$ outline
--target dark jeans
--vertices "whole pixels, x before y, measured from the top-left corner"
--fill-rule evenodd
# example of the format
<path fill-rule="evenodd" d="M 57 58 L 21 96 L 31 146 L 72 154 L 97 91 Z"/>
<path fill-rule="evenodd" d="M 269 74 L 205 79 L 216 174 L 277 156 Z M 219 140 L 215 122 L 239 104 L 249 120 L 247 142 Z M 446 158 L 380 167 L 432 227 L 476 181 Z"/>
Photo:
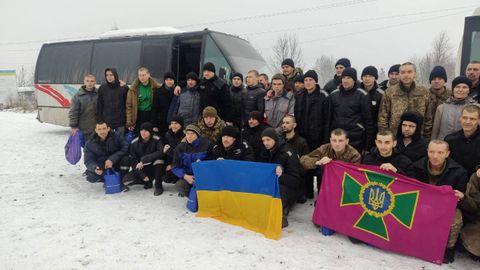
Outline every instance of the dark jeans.
<path fill-rule="evenodd" d="M 162 180 L 165 168 L 164 169 L 164 164 L 163 160 L 157 160 L 151 164 L 144 166 L 144 168 L 140 170 L 135 168 L 131 171 L 123 178 L 123 182 L 125 183 L 130 182 L 135 182 L 142 183 L 153 182 L 154 178 L 157 182 L 161 182 Z M 149 181 L 144 181 L 145 177 L 147 177 L 148 175 Z"/>
<path fill-rule="evenodd" d="M 122 179 L 127 174 L 129 167 L 130 161 L 128 157 L 128 156 L 121 158 L 120 162 L 113 164 L 113 167 L 112 167 L 115 171 L 120 172 L 121 178 Z M 103 182 L 103 174 L 104 176 L 106 170 L 104 169 L 102 175 L 98 175 L 93 171 L 91 171 L 87 170 L 86 176 L 86 180 L 92 183 L 101 182 Z M 98 167 L 102 168 L 104 164 L 102 164 Z"/>

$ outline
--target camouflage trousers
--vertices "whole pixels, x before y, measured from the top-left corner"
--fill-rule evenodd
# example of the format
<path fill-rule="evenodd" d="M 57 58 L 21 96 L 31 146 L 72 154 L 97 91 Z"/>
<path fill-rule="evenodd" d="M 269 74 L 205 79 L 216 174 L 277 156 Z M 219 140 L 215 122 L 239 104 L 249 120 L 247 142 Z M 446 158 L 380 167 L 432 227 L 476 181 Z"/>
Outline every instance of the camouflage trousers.
<path fill-rule="evenodd" d="M 448 238 L 447 247 L 448 248 L 454 247 L 457 241 L 459 235 L 462 228 L 463 222 L 462 214 L 460 209 L 456 208 L 453 223 L 452 222 L 450 233 Z"/>
<path fill-rule="evenodd" d="M 461 238 L 463 242 L 464 247 L 471 253 L 476 256 L 480 256 L 480 222 L 476 222 L 478 223 L 469 223 L 465 225 L 461 231 Z"/>

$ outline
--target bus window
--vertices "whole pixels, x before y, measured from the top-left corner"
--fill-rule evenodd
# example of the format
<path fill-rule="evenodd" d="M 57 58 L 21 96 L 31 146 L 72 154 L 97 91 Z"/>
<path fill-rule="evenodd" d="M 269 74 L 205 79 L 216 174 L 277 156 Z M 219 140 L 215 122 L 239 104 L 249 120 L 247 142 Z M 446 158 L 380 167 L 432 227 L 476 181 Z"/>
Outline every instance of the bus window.
<path fill-rule="evenodd" d="M 226 60 L 225 57 L 215 43 L 211 37 L 207 34 L 206 39 L 204 55 L 204 59 L 203 63 L 211 62 L 215 65 L 216 71 L 217 76 L 221 78 L 227 82 L 230 83 L 231 68 L 229 64 Z"/>
<path fill-rule="evenodd" d="M 471 16 L 465 18 L 465 22 L 462 45 L 461 56 L 460 70 L 459 70 L 461 74 L 465 74 L 465 69 L 469 62 L 476 60 L 480 60 L 480 16 Z M 476 14 L 480 14 L 480 9 L 477 9 Z"/>
<path fill-rule="evenodd" d="M 472 33 L 471 44 L 471 48 L 470 59 L 473 60 L 480 60 L 480 30 L 478 31 L 473 31 Z"/>
<path fill-rule="evenodd" d="M 250 69 L 255 69 L 261 73 L 265 73 L 269 74 L 270 72 L 265 61 L 259 53 L 252 47 L 250 43 L 240 38 L 219 33 L 211 33 L 213 38 L 227 58 L 232 65 L 234 70 L 243 74 L 246 74 Z"/>
<path fill-rule="evenodd" d="M 148 39 L 144 40 L 143 47 L 143 63 L 142 65 L 150 70 L 151 76 L 160 82 L 163 81 L 163 75 L 166 71 L 170 71 L 170 63 L 172 47 L 172 38 L 157 38 L 155 39 Z"/>
<path fill-rule="evenodd" d="M 111 67 L 116 68 L 119 76 L 119 79 L 124 81 L 129 84 L 133 82 L 137 76 L 137 71 L 140 66 L 141 40 L 136 40 L 128 41 L 122 40 L 124 41 L 104 41 L 96 43 L 94 47 L 92 66 L 92 72 L 97 78 L 98 83 L 105 83 L 104 69 Z"/>
<path fill-rule="evenodd" d="M 83 83 L 83 78 L 85 74 L 89 73 L 92 44 L 92 42 L 82 42 L 80 43 L 72 43 L 48 44 L 43 46 L 37 62 L 36 75 L 36 82 L 42 84 L 79 84 Z"/>

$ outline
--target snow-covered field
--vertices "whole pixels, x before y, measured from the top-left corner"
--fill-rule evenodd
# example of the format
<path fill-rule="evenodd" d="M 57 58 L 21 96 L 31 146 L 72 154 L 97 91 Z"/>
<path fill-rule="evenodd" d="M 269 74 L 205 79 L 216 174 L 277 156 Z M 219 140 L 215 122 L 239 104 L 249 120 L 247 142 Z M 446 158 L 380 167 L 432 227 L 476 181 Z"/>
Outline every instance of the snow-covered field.
<path fill-rule="evenodd" d="M 10 112 L 0 112 L 0 254 L 0 269 L 229 269 L 480 269 L 480 264 L 474 262 L 462 254 L 458 254 L 454 264 L 439 266 L 417 259 L 386 252 L 364 245 L 352 245 L 346 237 L 337 234 L 329 237 L 322 236 L 311 222 L 313 208 L 312 201 L 297 206 L 291 213 L 289 219 L 290 224 L 283 232 L 282 238 L 278 241 L 266 239 L 263 235 L 206 218 L 197 218 L 185 209 L 186 199 L 178 197 L 171 185 L 165 185 L 166 192 L 160 197 L 153 197 L 153 190 L 145 190 L 140 186 L 134 187 L 130 192 L 105 196 L 101 184 L 91 184 L 82 178 L 83 164 L 69 165 L 64 158 L 63 148 L 68 136 L 68 128 L 38 123 L 35 114 L 25 114 Z"/>

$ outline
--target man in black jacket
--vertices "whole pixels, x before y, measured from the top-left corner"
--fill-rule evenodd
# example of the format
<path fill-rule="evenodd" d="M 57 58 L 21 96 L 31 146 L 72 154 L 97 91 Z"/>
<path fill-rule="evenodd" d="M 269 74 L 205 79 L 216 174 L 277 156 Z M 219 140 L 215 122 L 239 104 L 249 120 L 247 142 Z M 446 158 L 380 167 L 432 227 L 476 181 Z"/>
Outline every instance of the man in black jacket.
<path fill-rule="evenodd" d="M 252 149 L 255 157 L 255 161 L 259 160 L 261 151 L 263 146 L 262 142 L 261 137 L 262 132 L 268 127 L 264 122 L 264 113 L 257 111 L 253 111 L 249 113 L 247 125 L 241 133 L 242 141 L 246 142 Z"/>
<path fill-rule="evenodd" d="M 301 181 L 299 173 L 299 160 L 297 156 L 287 149 L 286 145 L 281 140 L 274 128 L 268 128 L 263 131 L 262 135 L 263 149 L 260 160 L 262 162 L 273 163 L 278 164 L 276 171 L 276 173 L 279 178 L 280 191 L 283 209 L 282 228 L 288 226 L 288 222 L 287 218 L 290 208 L 295 204 L 297 199 Z"/>
<path fill-rule="evenodd" d="M 129 89 L 124 82 L 119 80 L 118 74 L 115 68 L 107 68 L 105 71 L 105 75 L 106 83 L 101 85 L 98 90 L 97 113 L 97 120 L 99 121 L 106 122 L 110 128 L 122 135 L 125 133 L 126 115 L 126 101 L 127 93 Z"/>
<path fill-rule="evenodd" d="M 234 73 L 232 76 L 232 85 L 230 86 L 231 108 L 231 118 L 233 125 L 240 129 L 243 127 L 243 120 L 242 118 L 244 110 L 243 109 L 243 100 L 247 92 L 243 84 L 243 75 L 240 73 Z"/>
<path fill-rule="evenodd" d="M 134 139 L 129 148 L 132 171 L 125 176 L 123 180 L 124 183 L 130 182 L 129 186 L 137 184 L 143 184 L 145 189 L 150 189 L 153 185 L 153 181 L 155 178 L 155 188 L 154 195 L 157 196 L 163 193 L 162 181 L 165 165 L 163 154 L 163 145 L 160 137 L 154 134 L 153 131 L 154 125 L 149 122 L 144 122 L 140 127 L 140 136 Z"/>
<path fill-rule="evenodd" d="M 384 91 L 379 88 L 376 81 L 378 78 L 378 71 L 376 67 L 372 66 L 368 66 L 363 69 L 361 77 L 362 81 L 360 87 L 368 93 L 369 100 L 371 105 L 372 118 L 374 126 L 374 134 L 376 134 L 378 130 L 378 117 L 379 107 L 384 94 Z"/>
<path fill-rule="evenodd" d="M 169 130 L 165 133 L 164 138 L 164 146 L 163 151 L 165 158 L 165 174 L 163 178 L 163 182 L 168 183 L 174 183 L 179 179 L 172 173 L 172 163 L 174 150 L 181 142 L 185 136 L 184 129 L 184 122 L 182 117 L 177 115 L 173 117 L 170 121 Z"/>
<path fill-rule="evenodd" d="M 460 200 L 463 198 L 468 180 L 468 175 L 465 169 L 455 161 L 448 157 L 450 153 L 448 143 L 441 140 L 432 140 L 428 146 L 428 156 L 421 159 L 413 164 L 416 179 L 426 183 L 438 186 L 447 185 L 451 186 L 454 191 L 456 197 Z M 463 224 L 461 211 L 457 208 L 455 213 L 455 217 L 451 229 L 447 244 L 447 248 L 444 257 L 444 263 L 450 263 L 454 261 L 455 247 L 456 242 Z"/>
<path fill-rule="evenodd" d="M 103 122 L 98 122 L 95 127 L 95 134 L 87 142 L 84 149 L 84 162 L 87 169 L 86 176 L 86 180 L 92 183 L 99 182 L 103 182 L 103 177 L 106 170 L 113 169 L 120 172 L 122 177 L 128 172 L 128 144 L 122 135 L 111 130 L 107 123 Z M 124 186 L 121 182 L 124 191 L 128 191 L 128 188 Z"/>
<path fill-rule="evenodd" d="M 248 120 L 249 113 L 253 111 L 258 111 L 263 113 L 264 111 L 265 103 L 264 105 L 265 90 L 263 85 L 259 83 L 259 75 L 257 70 L 251 70 L 247 73 L 246 82 L 246 91 L 244 96 L 242 100 L 243 112 L 242 118 L 244 122 L 243 124 L 246 125 Z"/>
<path fill-rule="evenodd" d="M 450 134 L 445 137 L 445 141 L 450 145 L 451 153 L 451 158 L 464 167 L 467 171 L 468 175 L 470 175 L 476 171 L 476 166 L 480 164 L 480 130 L 479 126 L 480 120 L 480 107 L 477 105 L 468 105 L 463 108 L 460 120 L 462 130 Z"/>
<path fill-rule="evenodd" d="M 327 82 L 323 88 L 329 94 L 339 87 L 341 83 L 341 76 L 344 69 L 347 68 L 351 67 L 350 59 L 346 58 L 342 58 L 338 60 L 337 61 L 335 65 L 335 74 L 333 79 Z"/>
<path fill-rule="evenodd" d="M 309 70 L 304 75 L 304 91 L 300 94 L 300 98 L 296 99 L 295 108 L 300 108 L 295 111 L 300 113 L 294 115 L 297 120 L 299 134 L 306 139 L 308 146 L 312 149 L 318 148 L 326 139 L 328 132 L 325 119 L 328 114 L 327 100 L 328 94 L 326 91 L 321 90 L 318 84 L 318 74 L 313 70 Z"/>
<path fill-rule="evenodd" d="M 327 99 L 327 105 L 329 112 L 327 119 L 328 134 L 333 130 L 339 128 L 344 129 L 348 134 L 350 145 L 357 149 L 361 153 L 365 151 L 369 151 L 374 141 L 374 129 L 371 111 L 371 107 L 368 95 L 364 90 L 356 87 L 357 77 L 356 69 L 351 68 L 347 68 L 343 70 L 341 79 L 342 83 L 339 88 L 331 93 Z M 324 136 L 324 141 L 327 140 L 327 136 Z"/>
<path fill-rule="evenodd" d="M 401 174 L 410 177 L 414 176 L 412 167 L 411 166 L 412 161 L 397 151 L 395 151 L 395 147 L 397 142 L 392 132 L 388 130 L 378 131 L 375 141 L 376 147 L 373 148 L 371 152 L 365 155 L 362 160 L 362 164 L 373 165 L 379 166 L 383 170 Z"/>
<path fill-rule="evenodd" d="M 214 64 L 210 62 L 204 64 L 202 71 L 203 71 L 203 78 L 199 85 L 200 101 L 200 111 L 209 106 L 213 107 L 218 111 L 219 117 L 227 122 L 232 123 L 231 110 L 231 101 L 230 94 L 227 83 L 215 74 L 216 70 Z"/>
<path fill-rule="evenodd" d="M 166 131 L 167 132 L 169 124 L 167 121 L 168 112 L 171 102 L 173 98 L 173 91 L 176 85 L 175 83 L 176 79 L 174 72 L 166 72 L 163 77 L 164 82 L 159 88 L 154 90 L 153 96 L 152 107 L 151 116 L 152 114 L 151 121 L 155 126 L 154 131 L 157 132 L 162 137 Z"/>
<path fill-rule="evenodd" d="M 400 120 L 400 124 L 398 128 L 397 135 L 397 146 L 398 151 L 406 156 L 413 162 L 414 162 L 426 156 L 427 152 L 427 144 L 421 135 L 422 126 L 423 122 L 423 117 L 416 112 L 411 111 L 403 113 Z"/>
<path fill-rule="evenodd" d="M 254 154 L 252 150 L 247 143 L 241 141 L 240 134 L 239 130 L 233 126 L 227 126 L 222 129 L 221 134 L 221 139 L 210 149 L 208 154 L 207 159 L 212 160 L 226 159 L 235 160 L 250 161 L 254 161 Z"/>

